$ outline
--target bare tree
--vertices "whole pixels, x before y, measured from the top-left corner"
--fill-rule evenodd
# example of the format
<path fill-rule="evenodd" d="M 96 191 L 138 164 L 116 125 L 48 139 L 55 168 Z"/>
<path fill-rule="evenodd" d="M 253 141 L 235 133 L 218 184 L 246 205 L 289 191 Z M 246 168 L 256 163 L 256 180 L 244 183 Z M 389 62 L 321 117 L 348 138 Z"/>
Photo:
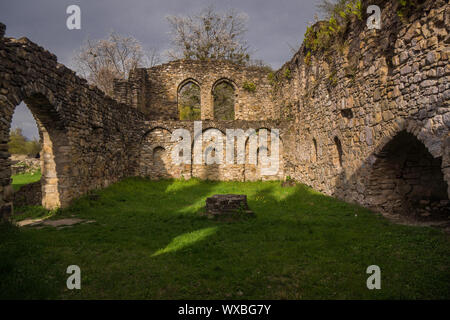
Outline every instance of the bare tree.
<path fill-rule="evenodd" d="M 150 67 L 160 62 L 156 49 L 151 50 L 147 54 L 143 49 L 141 43 L 133 37 L 125 37 L 111 31 L 107 39 L 93 41 L 88 39 L 79 50 L 73 60 L 76 71 L 82 76 L 87 79 L 89 83 L 96 85 L 108 95 L 112 96 L 113 92 L 113 79 L 126 79 L 132 69 L 139 67 Z"/>
<path fill-rule="evenodd" d="M 322 15 L 322 18 L 326 20 L 330 18 L 335 12 L 337 6 L 342 7 L 345 1 L 337 0 L 321 0 L 319 4 L 316 5 Z"/>
<path fill-rule="evenodd" d="M 169 59 L 193 59 L 197 60 L 220 59 L 230 60 L 240 64 L 246 64 L 250 59 L 249 47 L 243 36 L 247 30 L 247 24 L 248 16 L 244 13 L 240 13 L 233 9 L 223 13 L 216 12 L 214 6 L 209 6 L 196 14 L 187 16 L 167 16 L 171 29 L 172 41 L 173 47 L 168 53 Z"/>
<path fill-rule="evenodd" d="M 145 65 L 148 67 L 152 67 L 162 63 L 161 57 L 159 53 L 155 48 L 150 48 L 144 56 L 145 61 L 144 64 Z"/>

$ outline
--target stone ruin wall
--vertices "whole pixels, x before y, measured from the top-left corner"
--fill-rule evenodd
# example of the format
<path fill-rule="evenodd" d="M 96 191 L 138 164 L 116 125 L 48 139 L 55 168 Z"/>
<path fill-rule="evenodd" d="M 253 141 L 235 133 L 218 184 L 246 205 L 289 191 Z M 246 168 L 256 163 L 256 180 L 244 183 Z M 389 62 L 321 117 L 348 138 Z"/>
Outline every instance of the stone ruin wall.
<path fill-rule="evenodd" d="M 255 67 L 243 67 L 227 61 L 204 61 L 178 60 L 146 69 L 137 69 L 130 76 L 128 80 L 115 80 L 115 96 L 117 100 L 131 105 L 147 115 L 150 120 L 178 120 L 178 91 L 188 82 L 192 82 L 200 86 L 201 106 L 201 120 L 214 120 L 213 90 L 216 85 L 224 81 L 232 85 L 235 93 L 235 120 L 264 120 L 277 118 L 279 113 L 275 108 L 271 96 L 271 87 L 268 77 L 269 71 L 263 68 Z M 255 84 L 255 90 L 253 91 L 244 88 L 245 83 Z"/>
<path fill-rule="evenodd" d="M 222 145 L 222 164 L 200 165 L 193 162 L 193 154 L 196 147 L 194 143 L 194 121 L 146 121 L 146 131 L 142 133 L 140 152 L 140 160 L 136 175 L 151 178 L 149 179 L 180 178 L 189 179 L 194 177 L 206 180 L 239 181 L 274 180 L 284 180 L 284 156 L 283 147 L 284 143 L 292 144 L 292 122 L 268 120 L 264 121 L 245 121 L 241 120 L 231 121 L 213 121 L 202 121 L 202 129 L 203 139 L 201 152 L 204 158 L 211 154 L 211 144 L 215 139 L 211 140 L 206 138 L 207 133 L 212 130 L 216 130 L 223 140 Z M 279 167 L 277 174 L 267 175 L 262 174 L 261 169 L 264 165 L 258 148 L 256 158 L 256 164 L 250 164 L 249 140 L 246 138 L 245 149 L 245 164 L 237 164 L 237 141 L 234 145 L 235 163 L 231 164 L 226 163 L 226 129 L 241 129 L 245 132 L 250 129 L 257 131 L 261 129 L 267 129 L 268 135 L 267 151 L 270 157 L 272 149 L 270 134 L 270 129 L 279 129 L 279 149 L 280 157 L 271 164 Z M 172 133 L 177 129 L 187 129 L 190 133 L 191 152 L 189 156 L 191 164 L 175 165 L 172 159 L 172 151 L 176 143 L 171 140 Z"/>
<path fill-rule="evenodd" d="M 408 22 L 401 21 L 397 14 L 397 1 L 378 1 L 382 14 L 382 30 L 368 30 L 365 25 L 367 17 L 361 21 L 353 20 L 341 51 L 333 51 L 331 58 L 323 54 L 312 54 L 310 62 L 306 57 L 306 49 L 303 45 L 299 52 L 277 72 L 274 83 L 274 100 L 278 102 L 282 120 L 295 118 L 296 142 L 288 148 L 296 151 L 285 155 L 288 168 L 293 168 L 285 173 L 317 190 L 351 202 L 356 202 L 380 212 L 411 214 L 411 203 L 424 207 L 424 216 L 434 210 L 449 216 L 450 172 L 450 80 L 449 47 L 450 5 L 444 1 L 425 1 L 424 10 L 410 17 Z M 290 78 L 286 77 L 286 69 L 290 69 Z"/>
<path fill-rule="evenodd" d="M 382 8 L 382 30 L 367 30 L 364 21 L 353 20 L 345 38 L 347 44 L 329 58 L 323 54 L 315 54 L 307 61 L 304 47 L 271 78 L 261 70 L 249 70 L 224 62 L 215 62 L 205 67 L 205 62 L 178 61 L 148 69 L 136 69 L 127 81 L 115 81 L 115 101 L 77 77 L 72 71 L 57 63 L 55 56 L 25 39 L 4 38 L 0 31 L 0 102 L 2 114 L 0 156 L 0 205 L 3 216 L 11 211 L 10 165 L 7 144 L 11 119 L 15 106 L 24 100 L 36 118 L 44 146 L 42 156 L 46 170 L 42 185 L 43 196 L 50 206 L 62 205 L 94 188 L 103 187 L 124 177 L 137 175 L 151 177 L 196 177 L 215 180 L 259 180 L 258 168 L 242 166 L 173 166 L 168 157 L 173 146 L 168 135 L 177 128 L 187 128 L 192 133 L 193 121 L 178 121 L 177 100 L 178 88 L 187 80 L 194 80 L 201 87 L 203 128 L 225 130 L 229 128 L 280 128 L 282 148 L 281 168 L 278 180 L 289 176 L 324 193 L 383 212 L 406 213 L 409 204 L 419 199 L 425 210 L 447 210 L 450 180 L 450 111 L 449 104 L 450 90 L 449 45 L 450 5 L 442 0 L 425 2 L 425 9 L 409 18 L 409 22 L 401 21 L 396 13 L 397 1 L 379 0 L 377 4 Z M 236 121 L 213 121 L 212 94 L 215 83 L 223 79 L 230 81 L 236 90 Z M 243 89 L 244 80 L 257 84 L 255 93 Z"/>
<path fill-rule="evenodd" d="M 135 133 L 137 127 L 143 123 L 144 116 L 136 110 L 107 97 L 99 89 L 89 86 L 86 81 L 76 76 L 74 72 L 57 62 L 57 57 L 25 38 L 17 39 L 4 37 L 5 26 L 0 23 L 0 184 L 0 216 L 7 217 L 12 211 L 11 163 L 7 145 L 12 117 L 16 107 L 20 102 L 24 101 L 36 119 L 43 148 L 41 155 L 43 172 L 42 185 L 43 206 L 53 208 L 66 205 L 73 199 L 93 189 L 104 187 L 125 177 L 133 175 L 136 167 L 139 139 Z"/>

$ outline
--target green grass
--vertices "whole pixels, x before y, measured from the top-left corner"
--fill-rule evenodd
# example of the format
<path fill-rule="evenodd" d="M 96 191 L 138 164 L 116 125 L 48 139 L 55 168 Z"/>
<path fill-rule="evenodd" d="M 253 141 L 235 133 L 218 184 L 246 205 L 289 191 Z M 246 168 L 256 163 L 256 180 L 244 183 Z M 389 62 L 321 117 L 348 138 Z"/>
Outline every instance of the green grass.
<path fill-rule="evenodd" d="M 440 231 L 431 228 L 396 225 L 365 209 L 330 198 L 302 185 L 283 189 L 278 182 L 201 182 L 196 180 L 152 182 L 144 179 L 132 178 L 97 192 L 100 198 L 85 197 L 76 201 L 68 208 L 57 212 L 51 219 L 71 216 L 97 220 L 91 224 L 82 224 L 60 230 L 48 227 L 39 230 L 2 225 L 0 232 L 0 298 L 117 299 L 425 299 L 450 299 L 450 245 L 447 236 Z M 218 193 L 245 193 L 257 217 L 233 222 L 218 222 L 199 215 L 204 209 L 205 198 Z M 81 290 L 70 291 L 66 287 L 66 267 L 74 264 L 81 267 Z M 368 290 L 366 268 L 374 264 L 381 267 L 382 290 Z"/>
<path fill-rule="evenodd" d="M 14 175 L 12 177 L 13 181 L 12 184 L 13 188 L 15 191 L 19 190 L 21 186 L 39 181 L 41 178 L 41 174 L 40 170 L 34 173 L 29 173 Z"/>

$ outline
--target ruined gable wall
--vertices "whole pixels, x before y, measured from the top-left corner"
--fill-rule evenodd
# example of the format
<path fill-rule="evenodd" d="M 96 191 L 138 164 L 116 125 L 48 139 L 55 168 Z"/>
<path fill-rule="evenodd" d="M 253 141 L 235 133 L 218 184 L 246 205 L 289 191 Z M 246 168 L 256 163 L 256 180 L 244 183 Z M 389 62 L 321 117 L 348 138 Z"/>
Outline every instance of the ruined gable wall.
<path fill-rule="evenodd" d="M 201 93 L 201 117 L 204 121 L 214 119 L 213 99 L 212 91 L 216 83 L 224 79 L 234 86 L 235 92 L 235 120 L 256 120 L 275 119 L 279 113 L 273 108 L 273 101 L 271 97 L 271 88 L 268 78 L 269 72 L 263 68 L 253 67 L 243 67 L 227 61 L 208 61 L 178 60 L 146 69 L 139 69 L 132 73 L 128 80 L 116 81 L 115 86 L 115 97 L 120 101 L 132 105 L 147 115 L 149 119 L 172 120 L 179 119 L 177 102 L 179 89 L 188 79 L 199 85 Z M 255 91 L 249 91 L 244 88 L 245 83 L 255 84 Z"/>

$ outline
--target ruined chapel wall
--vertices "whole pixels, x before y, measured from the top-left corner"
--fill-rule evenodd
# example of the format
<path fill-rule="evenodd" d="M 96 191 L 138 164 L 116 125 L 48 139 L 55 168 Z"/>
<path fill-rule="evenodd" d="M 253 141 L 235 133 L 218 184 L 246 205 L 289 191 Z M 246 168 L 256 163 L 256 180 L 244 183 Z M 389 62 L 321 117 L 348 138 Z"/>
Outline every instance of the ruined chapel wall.
<path fill-rule="evenodd" d="M 371 174 L 384 146 L 403 130 L 409 132 L 422 142 L 434 158 L 441 160 L 444 179 L 450 188 L 450 82 L 449 45 L 450 5 L 444 1 L 426 1 L 422 10 L 411 16 L 408 21 L 402 21 L 397 14 L 398 1 L 377 1 L 382 11 L 382 30 L 368 30 L 365 25 L 366 20 L 353 19 L 341 51 L 334 51 L 328 58 L 322 54 L 312 54 L 310 58 L 306 57 L 307 49 L 303 46 L 297 54 L 277 72 L 274 83 L 275 99 L 279 104 L 281 119 L 295 118 L 295 142 L 286 156 L 292 170 L 285 173 L 327 194 L 378 209 L 382 206 L 378 201 L 386 203 L 391 201 L 387 195 L 392 193 L 391 185 L 380 182 L 375 191 L 368 188 L 371 183 Z M 336 137 L 341 145 L 341 156 L 336 146 Z"/>
<path fill-rule="evenodd" d="M 45 139 L 43 148 L 44 170 L 42 192 L 48 207 L 65 206 L 72 200 L 92 189 L 104 187 L 124 177 L 133 175 L 137 162 L 135 147 L 139 144 L 135 131 L 143 117 L 139 112 L 104 95 L 99 89 L 87 85 L 86 81 L 76 76 L 74 72 L 59 63 L 54 55 L 25 38 L 17 39 L 4 37 L 4 31 L 0 35 L 0 132 L 0 206 L 3 216 L 10 214 L 12 209 L 11 169 L 7 143 L 9 139 L 10 125 L 15 108 L 21 101 L 25 102 L 37 120 L 40 127 L 41 139 Z"/>

